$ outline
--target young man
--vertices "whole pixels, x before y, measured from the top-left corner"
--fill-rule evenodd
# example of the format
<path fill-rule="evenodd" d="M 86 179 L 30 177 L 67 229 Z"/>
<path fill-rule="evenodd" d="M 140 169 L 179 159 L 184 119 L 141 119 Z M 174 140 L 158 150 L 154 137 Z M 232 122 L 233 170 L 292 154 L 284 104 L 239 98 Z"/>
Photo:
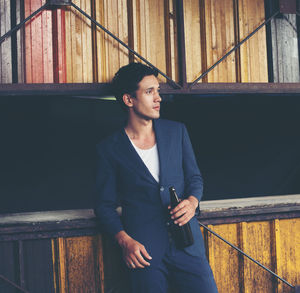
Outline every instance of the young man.
<path fill-rule="evenodd" d="M 157 72 L 149 67 L 139 63 L 132 63 L 123 67 L 116 73 L 112 84 L 117 99 L 126 110 L 129 115 L 125 127 L 100 143 L 97 147 L 98 162 L 97 183 L 97 192 L 98 202 L 95 210 L 104 231 L 116 239 L 123 251 L 123 258 L 129 270 L 131 293 L 167 293 L 169 286 L 174 288 L 172 292 L 189 293 L 215 293 L 217 290 L 210 267 L 206 259 L 204 245 L 200 229 L 195 217 L 195 213 L 202 194 L 203 187 L 202 180 L 185 126 L 181 123 L 159 119 L 161 98 L 159 94 L 159 84 L 157 78 Z M 178 249 L 175 245 L 170 232 L 170 226 L 175 225 L 183 225 L 189 221 L 195 243 L 183 249 Z M 171 211 L 169 189 L 173 185 L 182 201 Z M 119 204 L 122 208 L 122 217 L 118 215 L 116 209 Z"/>

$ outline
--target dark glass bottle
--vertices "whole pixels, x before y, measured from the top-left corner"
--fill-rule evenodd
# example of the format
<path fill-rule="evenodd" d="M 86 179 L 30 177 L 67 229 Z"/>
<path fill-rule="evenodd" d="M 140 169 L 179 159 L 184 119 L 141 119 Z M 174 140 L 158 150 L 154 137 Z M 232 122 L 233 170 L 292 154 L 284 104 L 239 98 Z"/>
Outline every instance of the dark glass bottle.
<path fill-rule="evenodd" d="M 186 223 L 185 225 L 181 226 L 178 225 L 173 222 L 171 226 L 171 234 L 177 248 L 184 248 L 193 244 L 194 240 L 190 225 L 190 223 Z M 175 208 L 179 203 L 180 202 L 176 193 L 176 191 L 174 187 L 173 186 L 169 188 L 171 209 Z"/>

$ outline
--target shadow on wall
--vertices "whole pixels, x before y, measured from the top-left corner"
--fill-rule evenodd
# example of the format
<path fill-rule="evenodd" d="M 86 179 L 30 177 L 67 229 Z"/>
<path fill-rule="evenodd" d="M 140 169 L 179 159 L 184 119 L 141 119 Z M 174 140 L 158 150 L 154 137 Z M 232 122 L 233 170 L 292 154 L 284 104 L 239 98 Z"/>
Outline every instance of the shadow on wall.
<path fill-rule="evenodd" d="M 46 210 L 92 208 L 94 201 L 95 146 L 102 138 L 122 126 L 125 120 L 125 115 L 116 103 L 112 101 L 59 97 L 38 98 L 34 97 L 10 97 L 1 99 L 0 104 L 1 118 L 0 189 L 1 198 L 0 213 L 11 212 Z M 299 97 L 294 96 L 208 96 L 168 97 L 162 106 L 162 117 L 184 122 L 188 128 L 200 169 L 204 178 L 204 200 L 297 193 L 300 193 L 299 170 L 299 153 L 300 141 L 298 133 L 300 102 Z"/>

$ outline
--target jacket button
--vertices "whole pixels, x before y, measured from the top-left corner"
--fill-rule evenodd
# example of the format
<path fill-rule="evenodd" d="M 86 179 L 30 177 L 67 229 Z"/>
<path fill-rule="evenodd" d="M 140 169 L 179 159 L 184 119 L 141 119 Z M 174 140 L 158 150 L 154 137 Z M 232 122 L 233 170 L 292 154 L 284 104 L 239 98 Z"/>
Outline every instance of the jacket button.
<path fill-rule="evenodd" d="M 169 226 L 170 226 L 170 222 L 166 222 L 166 225 Z"/>
<path fill-rule="evenodd" d="M 164 191 L 164 187 L 162 187 L 164 186 L 160 187 L 160 191 L 163 192 Z"/>

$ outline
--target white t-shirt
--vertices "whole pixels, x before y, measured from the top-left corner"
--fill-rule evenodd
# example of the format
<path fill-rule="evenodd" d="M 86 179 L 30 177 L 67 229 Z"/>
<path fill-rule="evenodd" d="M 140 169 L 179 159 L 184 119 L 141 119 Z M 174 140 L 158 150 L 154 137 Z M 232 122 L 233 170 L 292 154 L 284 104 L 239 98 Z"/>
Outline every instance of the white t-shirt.
<path fill-rule="evenodd" d="M 148 169 L 156 181 L 159 182 L 159 159 L 157 145 L 156 143 L 152 148 L 148 149 L 141 149 L 134 145 L 134 143 L 130 140 L 133 146 L 137 152 Z"/>

